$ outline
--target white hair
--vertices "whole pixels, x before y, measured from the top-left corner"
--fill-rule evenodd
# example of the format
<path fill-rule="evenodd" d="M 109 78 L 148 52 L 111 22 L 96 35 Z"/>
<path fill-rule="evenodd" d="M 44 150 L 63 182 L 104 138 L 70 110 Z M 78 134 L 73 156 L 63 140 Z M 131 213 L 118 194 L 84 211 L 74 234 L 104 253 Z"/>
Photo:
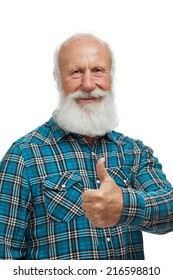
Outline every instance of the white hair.
<path fill-rule="evenodd" d="M 112 82 L 113 84 L 115 69 L 115 63 L 114 54 L 112 48 L 107 42 L 102 40 L 96 36 L 90 33 L 77 33 L 66 39 L 63 43 L 56 47 L 53 58 L 54 60 L 54 69 L 53 74 L 57 85 L 57 89 L 61 92 L 63 91 L 61 81 L 61 76 L 59 66 L 59 56 L 60 50 L 70 42 L 79 38 L 83 38 L 82 37 L 90 39 L 94 39 L 105 45 L 104 46 L 108 49 L 111 59 L 111 72 Z"/>
<path fill-rule="evenodd" d="M 60 100 L 58 105 L 53 114 L 53 118 L 58 124 L 64 130 L 83 135 L 92 137 L 104 135 L 109 132 L 116 128 L 118 124 L 118 120 L 116 108 L 114 100 L 114 92 L 106 92 L 100 89 L 96 89 L 89 93 L 77 91 L 65 97 L 61 92 L 60 96 Z M 76 102 L 77 98 L 95 98 L 101 98 L 101 101 L 98 103 L 90 104 L 86 104 L 83 106 L 81 106 Z"/>

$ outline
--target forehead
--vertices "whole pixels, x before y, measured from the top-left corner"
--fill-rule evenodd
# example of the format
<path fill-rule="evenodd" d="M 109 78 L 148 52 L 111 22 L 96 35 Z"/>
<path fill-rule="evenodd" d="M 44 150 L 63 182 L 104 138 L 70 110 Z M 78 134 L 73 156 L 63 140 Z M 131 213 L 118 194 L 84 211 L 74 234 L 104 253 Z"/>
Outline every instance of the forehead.
<path fill-rule="evenodd" d="M 111 54 L 109 49 L 107 45 L 103 42 L 94 38 L 87 38 L 83 37 L 81 38 L 74 39 L 62 45 L 62 46 L 59 53 L 59 65 L 66 63 L 81 62 L 79 61 L 83 59 L 94 60 L 106 63 L 111 64 Z"/>

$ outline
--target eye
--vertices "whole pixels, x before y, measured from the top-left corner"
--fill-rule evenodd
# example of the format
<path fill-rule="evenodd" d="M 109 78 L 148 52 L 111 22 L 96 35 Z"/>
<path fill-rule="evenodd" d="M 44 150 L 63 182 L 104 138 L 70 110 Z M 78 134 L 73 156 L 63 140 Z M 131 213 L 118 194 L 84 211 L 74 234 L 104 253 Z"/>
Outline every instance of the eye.
<path fill-rule="evenodd" d="M 98 76 L 99 77 L 104 75 L 104 70 L 103 69 L 99 67 L 95 67 L 92 71 L 93 75 Z"/>
<path fill-rule="evenodd" d="M 74 70 L 73 70 L 71 75 L 75 78 L 77 78 L 81 76 L 82 74 L 82 70 L 80 69 L 76 69 Z"/>

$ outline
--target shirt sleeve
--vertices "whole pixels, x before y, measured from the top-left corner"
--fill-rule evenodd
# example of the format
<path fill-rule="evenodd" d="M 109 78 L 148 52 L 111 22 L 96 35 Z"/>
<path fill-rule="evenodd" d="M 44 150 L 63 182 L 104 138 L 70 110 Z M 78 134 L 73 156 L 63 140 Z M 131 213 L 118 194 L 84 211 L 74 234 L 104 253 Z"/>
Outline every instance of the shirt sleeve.
<path fill-rule="evenodd" d="M 157 158 L 153 156 L 153 152 L 150 148 L 143 146 L 141 153 L 141 158 L 138 170 L 137 170 L 133 184 L 126 188 L 123 188 L 124 203 L 124 207 L 121 219 L 120 218 L 119 224 L 128 226 L 133 228 L 142 230 L 147 232 L 159 234 L 163 234 L 169 232 L 173 230 L 173 188 L 167 180 L 165 175 L 162 170 L 162 167 Z"/>
<path fill-rule="evenodd" d="M 21 154 L 20 150 L 17 145 L 13 144 L 5 156 L 2 160 L 0 164 L 0 259 L 24 259 L 26 251 L 25 244 L 25 233 L 31 210 L 31 193 L 29 189 L 28 180 L 24 161 Z"/>

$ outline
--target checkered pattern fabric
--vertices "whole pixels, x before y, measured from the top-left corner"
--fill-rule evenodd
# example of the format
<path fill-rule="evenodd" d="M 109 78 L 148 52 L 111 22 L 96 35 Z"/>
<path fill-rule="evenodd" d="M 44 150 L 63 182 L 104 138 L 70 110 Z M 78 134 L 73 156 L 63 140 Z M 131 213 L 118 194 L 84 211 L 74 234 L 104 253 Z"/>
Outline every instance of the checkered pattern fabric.
<path fill-rule="evenodd" d="M 0 259 L 48 259 L 52 260 L 61 259 L 115 259 L 119 260 L 126 259 L 144 259 L 142 231 L 160 234 L 173 230 L 173 189 L 164 175 L 160 164 L 150 148 L 144 146 L 142 142 L 128 138 L 117 132 L 112 132 L 102 137 L 98 137 L 94 145 L 90 147 L 82 136 L 70 133 L 61 129 L 51 118 L 49 121 L 17 141 L 12 145 L 2 160 L 0 166 Z M 96 170 L 96 163 L 101 156 L 106 158 L 106 167 L 110 175 L 122 189 L 124 198 L 124 208 L 122 216 L 117 225 L 104 229 L 92 226 L 81 208 L 82 201 L 81 196 L 85 189 L 97 189 L 100 185 Z"/>

